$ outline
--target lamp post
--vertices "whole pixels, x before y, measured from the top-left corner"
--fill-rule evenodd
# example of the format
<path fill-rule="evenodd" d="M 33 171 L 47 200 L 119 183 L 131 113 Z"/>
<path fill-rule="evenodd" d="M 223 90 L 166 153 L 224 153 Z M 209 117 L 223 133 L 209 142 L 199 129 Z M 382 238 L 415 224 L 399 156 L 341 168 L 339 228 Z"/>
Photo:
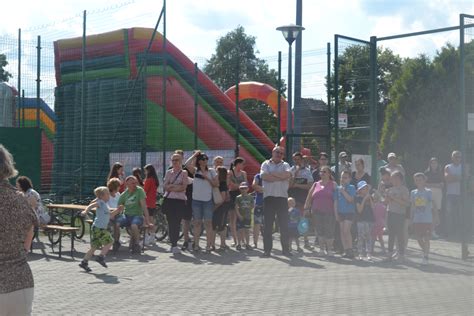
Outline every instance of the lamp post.
<path fill-rule="evenodd" d="M 288 104 L 287 113 L 286 141 L 286 160 L 289 161 L 291 153 L 291 139 L 293 131 L 292 124 L 292 61 L 292 44 L 298 36 L 302 30 L 306 29 L 301 26 L 293 24 L 288 24 L 290 25 L 281 26 L 275 29 L 281 31 L 285 39 L 288 42 L 289 46 L 288 56 L 289 54 L 288 63 L 288 99 L 287 106 Z"/>

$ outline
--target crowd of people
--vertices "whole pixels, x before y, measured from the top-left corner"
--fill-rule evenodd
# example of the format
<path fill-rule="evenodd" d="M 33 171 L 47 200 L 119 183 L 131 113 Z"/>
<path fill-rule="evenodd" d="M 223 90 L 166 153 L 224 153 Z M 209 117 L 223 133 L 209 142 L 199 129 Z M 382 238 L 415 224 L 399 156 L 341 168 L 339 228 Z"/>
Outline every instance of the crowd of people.
<path fill-rule="evenodd" d="M 321 151 L 317 159 L 295 152 L 291 158 L 292 166 L 283 159 L 284 149 L 276 145 L 272 152 L 272 157 L 262 163 L 260 171 L 249 184 L 243 157 L 236 157 L 226 169 L 223 157 L 217 156 L 210 162 L 206 154 L 198 150 L 185 160 L 183 150 L 176 150 L 170 158 L 170 165 L 161 184 L 153 165 L 144 166 L 144 180 L 140 168 L 134 168 L 132 175 L 125 177 L 123 164 L 119 163 L 113 165 L 107 180 L 107 187 L 96 188 L 96 198 L 89 207 L 97 210 L 92 232 L 91 251 L 87 253 L 80 266 L 89 272 L 88 261 L 95 250 L 102 247 L 102 252 L 96 259 L 101 265 L 105 265 L 104 257 L 110 247 L 117 251 L 120 247 L 120 228 L 131 227 L 130 251 L 140 253 L 140 227 L 148 227 L 144 243 L 149 244 L 154 242 L 154 215 L 157 211 L 157 190 L 161 185 L 164 193 L 160 204 L 168 223 L 170 252 L 177 254 L 183 251 L 204 252 L 224 251 L 233 246 L 237 251 L 258 248 L 261 232 L 263 236 L 263 257 L 270 257 L 273 246 L 273 232 L 279 230 L 282 254 L 291 257 L 293 241 L 298 252 L 304 252 L 303 248 L 329 257 L 338 253 L 346 259 L 372 260 L 376 241 L 380 246 L 380 253 L 390 260 L 403 261 L 410 233 L 416 238 L 423 252 L 422 264 L 428 264 L 430 241 L 440 230 L 447 237 L 458 238 L 463 226 L 460 207 L 461 185 L 461 152 L 452 152 L 452 162 L 443 169 L 436 158 L 431 158 L 426 171 L 413 174 L 414 189 L 409 191 L 406 172 L 395 153 L 389 153 L 386 160 L 378 160 L 379 174 L 370 177 L 362 158 L 350 163 L 347 152 L 340 152 L 336 166 L 329 167 L 329 155 Z M 189 231 L 192 226 L 194 236 L 200 236 L 205 229 L 205 244 L 201 246 L 201 238 L 191 239 Z M 184 242 L 178 247 L 181 229 L 183 230 Z M 383 237 L 384 233 L 388 233 L 387 248 Z M 220 240 L 219 248 L 215 247 L 218 235 Z M 107 225 L 112 227 L 113 235 L 107 230 Z M 230 246 L 226 243 L 229 237 L 233 240 Z M 444 204 L 446 210 L 439 216 Z M 105 204 L 112 211 L 106 212 Z M 437 229 L 441 222 L 443 230 Z"/>
<path fill-rule="evenodd" d="M 372 259 L 376 242 L 380 244 L 380 252 L 386 259 L 403 261 L 410 231 L 417 240 L 422 251 L 421 264 L 428 264 L 431 239 L 439 232 L 458 241 L 465 228 L 461 207 L 461 181 L 464 175 L 469 178 L 468 164 L 463 171 L 461 152 L 453 151 L 450 163 L 443 168 L 437 158 L 431 158 L 425 171 L 412 175 L 415 186 L 411 192 L 407 187 L 407 174 L 394 152 L 387 155 L 388 163 L 381 159 L 377 163 L 380 173 L 371 176 L 366 172 L 364 159 L 355 160 L 353 167 L 346 152 L 340 152 L 336 166 L 330 167 L 328 155 L 323 152 L 315 159 L 297 152 L 292 155 L 292 166 L 283 159 L 284 149 L 276 145 L 270 158 L 262 163 L 260 171 L 251 182 L 245 170 L 245 159 L 237 156 L 227 169 L 221 156 L 214 157 L 212 164 L 206 154 L 198 150 L 185 161 L 183 150 L 176 150 L 170 158 L 170 165 L 161 184 L 153 165 L 144 166 L 144 180 L 140 168 L 135 168 L 132 175 L 125 176 L 122 163 L 115 163 L 112 167 L 105 186 L 94 189 L 95 198 L 83 213 L 96 210 L 91 232 L 91 246 L 79 266 L 90 272 L 89 261 L 97 250 L 101 251 L 94 261 L 107 268 L 105 257 L 110 249 L 119 250 L 121 228 L 128 227 L 131 235 L 129 248 L 134 253 L 141 253 L 140 230 L 146 228 L 145 244 L 154 241 L 154 220 L 158 202 L 167 218 L 171 253 L 177 254 L 183 251 L 204 252 L 225 251 L 232 247 L 237 251 L 251 250 L 259 247 L 260 234 L 263 233 L 263 257 L 270 257 L 273 249 L 273 232 L 279 230 L 282 254 L 291 257 L 293 241 L 298 252 L 303 252 L 300 241 L 308 251 L 317 251 L 322 256 L 334 256 L 336 252 L 345 258 Z M 48 223 L 49 217 L 30 179 L 21 175 L 16 181 L 16 188 L 10 185 L 8 180 L 17 176 L 13 158 L 6 148 L 0 145 L 0 223 L 0 280 L 0 302 L 2 307 L 15 309 L 19 306 L 30 312 L 33 295 L 33 279 L 26 258 L 36 226 Z M 205 229 L 205 249 L 201 248 L 201 237 L 190 237 L 191 222 L 195 236 L 200 236 L 203 225 Z M 157 202 L 157 192 L 161 185 L 164 192 L 163 199 Z M 472 176 L 468 188 L 470 197 L 474 195 Z M 181 228 L 185 239 L 180 248 L 178 244 Z M 383 236 L 388 231 L 388 244 L 386 249 Z M 228 229 L 233 242 L 227 246 Z M 216 249 L 217 234 L 220 238 L 219 249 Z"/>

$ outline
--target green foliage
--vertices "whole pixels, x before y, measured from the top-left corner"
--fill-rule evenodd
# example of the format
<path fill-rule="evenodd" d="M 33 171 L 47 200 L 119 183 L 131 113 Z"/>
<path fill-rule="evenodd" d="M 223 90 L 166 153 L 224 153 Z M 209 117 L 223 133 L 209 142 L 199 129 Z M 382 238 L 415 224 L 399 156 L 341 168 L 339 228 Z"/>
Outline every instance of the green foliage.
<path fill-rule="evenodd" d="M 459 92 L 460 78 L 459 74 L 460 64 L 458 49 L 448 44 L 441 49 L 432 60 L 422 55 L 416 58 L 406 60 L 403 66 L 400 78 L 396 80 L 390 92 L 391 101 L 387 108 L 381 141 L 381 148 L 385 151 L 394 151 L 400 154 L 409 172 L 414 172 L 424 170 L 430 157 L 435 156 L 444 162 L 449 161 L 450 152 L 459 147 Z M 466 59 L 465 67 L 466 75 L 466 89 L 472 91 L 474 84 L 474 41 L 465 47 Z M 471 97 L 468 103 L 473 101 Z"/>
<path fill-rule="evenodd" d="M 347 113 L 349 127 L 358 127 L 369 126 L 370 121 L 369 110 L 370 80 L 370 47 L 367 45 L 351 45 L 345 49 L 339 57 L 339 70 L 338 74 L 339 78 L 339 95 L 340 113 Z M 401 72 L 403 61 L 400 56 L 393 53 L 390 49 L 378 47 L 377 52 L 377 63 L 378 119 L 378 132 L 382 129 L 385 110 L 391 99 L 390 88 L 399 77 Z M 340 148 L 352 151 L 356 148 L 360 152 L 368 152 L 369 130 L 357 130 L 355 131 L 343 131 Z"/>
<path fill-rule="evenodd" d="M 266 61 L 257 57 L 258 52 L 256 49 L 256 37 L 245 34 L 245 29 L 240 25 L 236 29 L 228 33 L 217 41 L 216 53 L 211 56 L 204 68 L 204 71 L 223 91 L 235 85 L 238 79 L 240 82 L 249 81 L 256 81 L 269 84 L 277 89 L 278 83 L 278 73 L 274 69 L 270 69 Z M 241 109 L 255 121 L 271 139 L 276 140 L 277 130 L 277 118 L 268 106 L 255 100 L 247 100 L 241 103 Z M 281 91 L 284 91 L 284 86 Z"/>
<path fill-rule="evenodd" d="M 12 75 L 8 72 L 4 70 L 4 66 L 5 68 L 8 64 L 7 60 L 6 59 L 6 55 L 4 54 L 0 54 L 0 82 L 8 82 L 9 78 L 12 78 Z"/>

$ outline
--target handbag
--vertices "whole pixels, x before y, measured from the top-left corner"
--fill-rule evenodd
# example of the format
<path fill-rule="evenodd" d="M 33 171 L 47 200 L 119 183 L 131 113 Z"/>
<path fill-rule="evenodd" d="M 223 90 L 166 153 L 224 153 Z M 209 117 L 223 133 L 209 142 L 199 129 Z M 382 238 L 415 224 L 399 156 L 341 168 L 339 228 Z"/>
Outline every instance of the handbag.
<path fill-rule="evenodd" d="M 214 203 L 216 207 L 220 205 L 224 202 L 220 191 L 218 187 L 213 187 L 212 190 L 212 195 Z"/>
<path fill-rule="evenodd" d="M 166 204 L 168 197 L 170 193 L 171 192 L 166 192 L 163 196 L 158 202 L 161 206 L 164 214 L 166 214 L 167 210 Z M 172 182 L 169 184 L 174 184 L 182 172 L 182 170 L 180 170 L 180 171 L 176 176 Z"/>

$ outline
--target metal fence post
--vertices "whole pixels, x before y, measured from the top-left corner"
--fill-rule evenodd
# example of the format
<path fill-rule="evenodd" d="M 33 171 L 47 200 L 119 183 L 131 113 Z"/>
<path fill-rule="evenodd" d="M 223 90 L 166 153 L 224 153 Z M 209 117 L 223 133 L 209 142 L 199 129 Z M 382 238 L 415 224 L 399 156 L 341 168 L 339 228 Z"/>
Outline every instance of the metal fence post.
<path fill-rule="evenodd" d="M 235 116 L 236 114 L 235 121 L 235 157 L 239 157 L 239 93 L 240 73 L 240 60 L 238 60 L 236 71 L 237 76 L 236 77 L 236 87 L 235 92 L 236 96 L 235 101 Z"/>
<path fill-rule="evenodd" d="M 36 127 L 40 129 L 40 88 L 41 78 L 40 80 L 41 72 L 41 36 L 37 36 L 37 48 L 36 46 L 37 52 L 37 69 L 36 90 Z"/>
<path fill-rule="evenodd" d="M 280 50 L 278 53 L 278 90 L 277 111 L 277 118 L 278 122 L 277 129 L 277 144 L 280 145 L 281 135 L 281 102 L 282 90 L 281 73 L 281 69 L 282 55 Z"/>
<path fill-rule="evenodd" d="M 83 26 L 81 60 L 81 108 L 80 131 L 80 152 L 79 181 L 79 195 L 81 199 L 84 185 L 84 156 L 85 158 L 84 149 L 85 138 L 84 132 L 84 128 L 85 118 L 84 120 L 85 112 L 85 102 L 86 98 L 85 77 L 86 63 L 85 65 L 86 53 L 86 10 L 83 11 Z"/>
<path fill-rule="evenodd" d="M 377 39 L 374 35 L 370 39 L 370 84 L 369 91 L 370 89 L 369 101 L 370 123 L 370 135 L 371 141 L 370 152 L 372 159 L 372 164 L 371 169 L 372 179 L 377 179 L 377 143 L 378 139 L 377 108 L 378 103 L 377 92 Z M 376 183 L 372 183 L 372 185 L 376 186 Z"/>
<path fill-rule="evenodd" d="M 465 34 L 464 15 L 460 14 L 460 71 L 459 75 L 460 83 L 460 96 L 459 115 L 460 121 L 459 128 L 460 150 L 462 154 L 461 167 L 462 172 L 461 183 L 461 198 L 460 205 L 462 224 L 461 230 L 462 240 L 461 251 L 462 259 L 467 259 L 468 253 L 468 248 L 467 244 L 468 238 L 468 232 L 467 225 L 468 218 L 467 213 L 468 209 L 467 198 L 467 185 L 466 164 L 467 154 L 466 150 L 467 146 L 466 142 L 467 124 L 465 88 L 465 72 L 464 68 L 465 64 Z"/>
<path fill-rule="evenodd" d="M 326 80 L 327 90 L 327 108 L 328 128 L 327 145 L 329 150 L 328 155 L 329 153 L 329 162 L 331 158 L 331 103 L 331 46 L 329 42 L 327 44 L 327 76 Z"/>
<path fill-rule="evenodd" d="M 198 148 L 198 93 L 197 89 L 198 75 L 198 65 L 196 62 L 194 65 L 194 149 L 197 150 Z"/>
<path fill-rule="evenodd" d="M 165 175 L 166 171 L 166 151 L 167 143 L 166 139 L 167 133 L 166 129 L 167 127 L 166 121 L 167 115 L 167 108 L 166 104 L 167 100 L 166 96 L 167 90 L 166 92 L 167 80 L 167 59 L 166 46 L 167 42 L 166 33 L 166 0 L 164 0 L 163 3 L 163 42 L 162 46 L 163 62 L 163 79 L 162 94 L 163 128 L 162 132 L 163 142 L 162 169 L 162 174 Z"/>
<path fill-rule="evenodd" d="M 21 97 L 20 93 L 21 89 L 21 54 L 22 56 L 21 47 L 21 29 L 22 28 L 18 29 L 18 84 L 17 82 L 18 90 L 18 106 L 20 106 L 21 101 Z M 17 125 L 20 126 L 20 119 L 18 119 L 18 123 L 16 124 L 16 121 L 14 125 Z"/>
<path fill-rule="evenodd" d="M 339 173 L 338 152 L 339 154 L 339 122 L 338 118 L 339 112 L 338 113 L 339 107 L 339 86 L 338 82 L 339 78 L 338 74 L 339 70 L 338 49 L 338 43 L 339 39 L 338 35 L 335 35 L 335 41 L 334 56 L 335 60 L 334 65 L 335 70 L 334 79 L 334 98 L 335 102 L 334 107 L 334 124 L 335 142 L 334 146 L 335 150 L 334 151 L 335 168 L 336 178 Z"/>
<path fill-rule="evenodd" d="M 26 90 L 22 89 L 21 98 L 21 105 L 22 119 L 21 126 L 24 127 L 25 127 L 25 91 Z"/>

